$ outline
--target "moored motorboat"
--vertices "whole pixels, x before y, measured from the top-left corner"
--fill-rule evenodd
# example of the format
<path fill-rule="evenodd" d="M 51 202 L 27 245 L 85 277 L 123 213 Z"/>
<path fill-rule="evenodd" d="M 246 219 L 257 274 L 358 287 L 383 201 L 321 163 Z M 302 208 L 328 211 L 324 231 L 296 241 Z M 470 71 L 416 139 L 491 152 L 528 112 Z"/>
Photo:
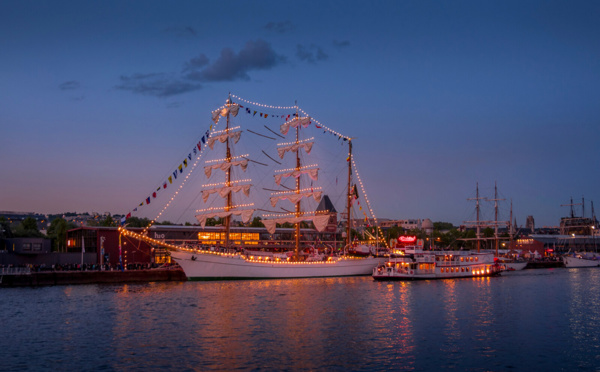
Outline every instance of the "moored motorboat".
<path fill-rule="evenodd" d="M 496 261 L 503 271 L 517 271 L 525 269 L 528 263 L 527 261 L 523 260 L 518 260 L 502 257 L 498 257 L 497 256 Z"/>
<path fill-rule="evenodd" d="M 575 254 L 567 255 L 563 256 L 562 259 L 565 267 L 570 268 L 577 268 L 596 267 L 600 267 L 600 259 L 596 254 L 576 253 Z"/>
<path fill-rule="evenodd" d="M 444 279 L 474 277 L 481 277 L 499 275 L 502 269 L 498 264 L 494 262 L 494 257 L 492 253 L 478 253 L 462 251 L 425 251 L 418 249 L 407 250 L 401 254 L 392 255 L 388 261 L 374 268 L 372 275 L 375 280 L 419 280 Z"/>

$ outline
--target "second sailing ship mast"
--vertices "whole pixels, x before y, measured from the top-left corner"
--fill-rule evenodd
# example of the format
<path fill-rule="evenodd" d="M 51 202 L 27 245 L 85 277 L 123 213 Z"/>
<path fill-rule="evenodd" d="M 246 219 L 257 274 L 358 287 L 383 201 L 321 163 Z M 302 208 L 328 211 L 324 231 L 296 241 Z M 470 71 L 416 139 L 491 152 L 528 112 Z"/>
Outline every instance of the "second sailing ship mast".
<path fill-rule="evenodd" d="M 300 226 L 301 222 L 299 220 L 295 225 L 295 261 L 299 261 L 300 232 Z M 299 155 L 300 151 L 299 145 L 296 150 L 296 170 L 300 172 L 301 166 L 300 159 Z M 295 215 L 297 218 L 300 217 L 301 213 L 300 199 L 297 200 L 295 207 Z M 296 194 L 300 194 L 300 176 L 296 180 Z M 299 143 L 299 134 L 300 124 L 296 128 L 296 139 L 295 144 L 298 145 Z M 296 118 L 299 118 L 297 101 L 295 102 L 296 112 Z"/>
<path fill-rule="evenodd" d="M 228 249 L 230 245 L 230 235 L 231 219 L 231 215 L 225 216 L 225 248 Z M 226 162 L 231 162 L 231 155 L 230 140 L 228 136 L 226 142 Z M 228 212 L 232 207 L 232 196 L 231 192 L 227 194 L 225 212 Z M 226 176 L 225 187 L 231 187 L 231 174 L 232 170 L 230 167 L 226 172 Z M 230 113 L 228 110 L 226 118 L 226 124 L 225 133 L 229 133 L 230 123 Z M 226 104 L 228 107 L 231 103 L 231 96 L 229 96 Z"/>
<path fill-rule="evenodd" d="M 350 139 L 347 141 L 349 142 L 348 173 L 347 197 L 347 234 L 346 232 L 347 238 L 347 246 L 350 250 L 351 242 L 351 212 L 352 198 L 351 177 L 352 173 L 351 169 L 352 159 L 351 160 L 352 154 L 352 143 Z"/>

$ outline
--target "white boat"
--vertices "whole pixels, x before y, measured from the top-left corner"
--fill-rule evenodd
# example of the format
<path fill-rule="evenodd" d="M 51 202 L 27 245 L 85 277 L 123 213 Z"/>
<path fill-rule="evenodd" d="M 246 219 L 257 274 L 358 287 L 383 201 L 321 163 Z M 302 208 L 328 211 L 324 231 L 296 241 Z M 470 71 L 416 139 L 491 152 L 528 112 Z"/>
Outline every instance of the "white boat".
<path fill-rule="evenodd" d="M 212 151 L 214 145 L 221 146 L 224 155 L 221 159 L 206 161 L 205 174 L 208 179 L 214 173 L 223 172 L 222 183 L 203 185 L 202 198 L 204 203 L 208 203 L 210 197 L 222 197 L 210 202 L 219 203 L 224 207 L 215 207 L 211 203 L 209 208 L 198 210 L 197 219 L 203 227 L 209 218 L 219 218 L 224 220 L 223 226 L 224 240 L 217 250 L 175 248 L 170 255 L 182 268 L 189 280 L 227 279 L 335 277 L 340 276 L 370 275 L 373 268 L 386 259 L 371 256 L 361 257 L 351 257 L 339 254 L 320 255 L 316 248 L 313 256 L 300 254 L 312 244 L 301 239 L 300 223 L 307 223 L 319 232 L 337 230 L 337 223 L 331 224 L 331 213 L 324 214 L 317 210 L 303 207 L 309 201 L 319 203 L 323 193 L 317 185 L 313 186 L 319 179 L 320 167 L 313 161 L 307 167 L 301 163 L 310 154 L 315 141 L 303 131 L 310 129 L 313 122 L 309 116 L 302 117 L 298 107 L 294 106 L 296 113 L 287 117 L 279 123 L 281 135 L 271 130 L 271 134 L 283 138 L 288 142 L 278 144 L 274 158 L 262 151 L 276 167 L 285 169 L 276 170 L 269 180 L 269 188 L 261 188 L 272 192 L 264 208 L 256 207 L 243 198 L 249 198 L 251 185 L 247 175 L 242 176 L 241 171 L 246 171 L 250 155 L 235 156 L 234 146 L 239 141 L 242 131 L 239 126 L 234 127 L 231 122 L 241 108 L 250 114 L 250 109 L 234 102 L 229 98 L 224 106 L 213 112 L 213 120 L 216 126 L 222 116 L 226 124 L 223 130 L 212 132 L 207 142 Z M 254 254 L 239 246 L 230 233 L 231 216 L 240 216 L 243 223 L 247 223 L 255 213 L 263 212 L 261 221 L 272 237 L 279 226 L 292 223 L 295 227 L 295 238 L 294 251 L 286 254 Z M 352 143 L 350 138 L 335 133 L 335 137 L 341 144 L 348 143 L 349 151 L 346 161 L 348 168 L 348 183 L 341 200 L 347 201 L 347 216 L 351 216 L 351 204 L 358 197 L 356 187 L 351 189 Z M 291 203 L 292 207 L 282 208 L 283 212 L 274 208 L 281 202 Z M 351 241 L 350 226 L 348 222 L 346 244 Z M 325 133 L 322 126 L 314 124 L 319 133 Z M 264 118 L 276 116 L 264 114 Z M 285 157 L 292 154 L 292 160 Z M 289 132 L 292 138 L 286 138 Z M 278 154 L 281 161 L 275 159 Z M 255 131 L 247 130 L 256 135 Z"/>
<path fill-rule="evenodd" d="M 494 262 L 494 257 L 492 253 L 477 253 L 465 251 L 426 251 L 416 249 L 412 250 L 406 250 L 404 254 L 394 255 L 386 262 L 377 266 L 373 270 L 372 275 L 375 280 L 421 280 L 444 279 L 475 277 L 483 277 L 499 275 L 502 270 L 500 266 Z"/>
<path fill-rule="evenodd" d="M 496 261 L 500 266 L 503 271 L 516 271 L 523 270 L 527 266 L 528 262 L 523 260 L 516 260 L 508 258 L 502 257 L 496 257 Z"/>
<path fill-rule="evenodd" d="M 593 254 L 577 253 L 571 255 L 566 255 L 562 257 L 563 262 L 566 268 L 577 268 L 596 267 L 600 267 L 600 261 L 599 257 L 592 253 Z"/>

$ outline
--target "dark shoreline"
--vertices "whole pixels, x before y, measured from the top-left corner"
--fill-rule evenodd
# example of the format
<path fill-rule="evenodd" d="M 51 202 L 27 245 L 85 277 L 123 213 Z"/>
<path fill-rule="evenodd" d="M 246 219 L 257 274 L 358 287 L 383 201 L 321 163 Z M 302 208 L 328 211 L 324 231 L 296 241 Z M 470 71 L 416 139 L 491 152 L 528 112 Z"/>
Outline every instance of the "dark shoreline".
<path fill-rule="evenodd" d="M 36 272 L 26 275 L 7 275 L 1 276 L 0 287 L 46 286 L 59 285 L 91 284 L 118 283 L 152 282 L 169 281 L 188 281 L 182 269 L 149 269 L 147 270 L 107 271 L 62 271 Z"/>

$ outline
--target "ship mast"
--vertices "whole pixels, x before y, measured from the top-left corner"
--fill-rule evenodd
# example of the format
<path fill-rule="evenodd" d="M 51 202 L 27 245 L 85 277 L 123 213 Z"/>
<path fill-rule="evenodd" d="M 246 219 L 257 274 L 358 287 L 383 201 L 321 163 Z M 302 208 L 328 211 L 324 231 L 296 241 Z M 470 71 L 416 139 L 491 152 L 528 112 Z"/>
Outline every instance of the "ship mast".
<path fill-rule="evenodd" d="M 228 249 L 230 244 L 230 235 L 231 215 L 225 216 L 225 248 Z M 226 161 L 231 163 L 231 155 L 230 140 L 227 136 L 226 143 Z M 226 206 L 225 209 L 226 212 L 230 210 L 232 206 L 232 196 L 231 192 L 227 194 Z M 226 173 L 226 182 L 225 186 L 230 188 L 231 184 L 231 168 L 229 168 Z M 229 111 L 227 112 L 225 133 L 229 133 L 230 121 L 230 115 Z M 229 96 L 226 105 L 229 106 L 231 102 L 231 96 Z"/>
<path fill-rule="evenodd" d="M 300 222 L 296 222 L 295 227 L 295 261 L 299 261 L 300 234 Z M 296 170 L 300 171 L 301 167 L 300 158 L 299 156 L 300 150 L 299 146 L 296 150 Z M 296 202 L 295 211 L 295 216 L 300 218 L 301 212 L 300 199 Z M 300 177 L 296 177 L 296 194 L 300 194 Z M 299 143 L 299 134 L 300 124 L 296 128 L 296 139 L 295 144 L 298 145 Z M 296 110 L 296 118 L 300 119 L 299 118 L 297 101 L 295 102 Z"/>
<path fill-rule="evenodd" d="M 499 228 L 498 221 L 498 201 L 506 200 L 504 199 L 500 199 L 498 198 L 497 187 L 497 182 L 495 182 L 495 194 L 494 199 L 492 199 L 495 203 L 495 232 L 496 257 L 497 256 L 498 256 L 499 243 L 498 234 L 498 226 Z"/>
<path fill-rule="evenodd" d="M 476 232 L 477 248 L 477 252 L 481 251 L 480 250 L 481 237 L 480 212 L 480 204 L 479 200 L 484 198 L 480 198 L 479 196 L 478 181 L 476 184 L 476 197 L 474 198 L 469 198 L 466 200 L 476 200 L 476 213 L 477 217 L 476 224 Z"/>
<path fill-rule="evenodd" d="M 351 209 L 352 199 L 351 178 L 352 173 L 351 169 L 352 159 L 351 160 L 352 154 L 352 144 L 351 140 L 348 140 L 349 146 L 349 154 L 348 169 L 347 202 L 347 233 L 346 231 L 347 239 L 347 246 L 350 250 L 351 242 Z"/>

